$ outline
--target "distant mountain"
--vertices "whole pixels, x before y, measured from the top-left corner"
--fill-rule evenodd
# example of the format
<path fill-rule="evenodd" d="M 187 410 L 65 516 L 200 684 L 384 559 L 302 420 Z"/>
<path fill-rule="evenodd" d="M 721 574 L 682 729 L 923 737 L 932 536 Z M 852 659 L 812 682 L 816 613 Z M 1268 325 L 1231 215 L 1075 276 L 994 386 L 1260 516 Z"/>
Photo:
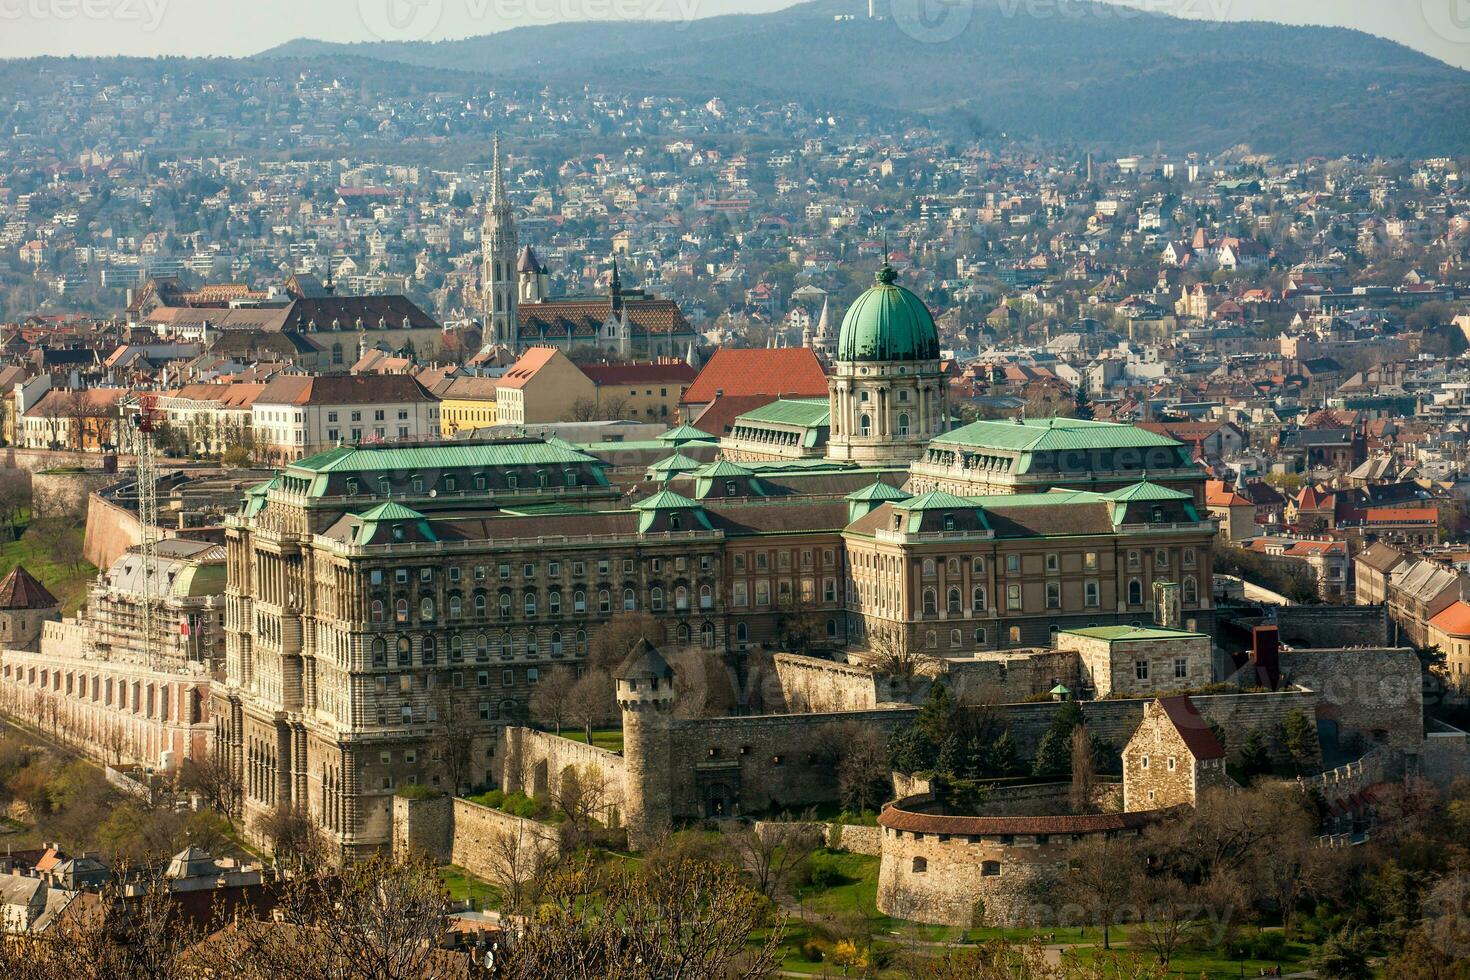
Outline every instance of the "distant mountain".
<path fill-rule="evenodd" d="M 913 113 L 973 131 L 1121 149 L 1163 146 L 1209 152 L 1246 142 L 1257 151 L 1297 155 L 1355 153 L 1422 156 L 1463 152 L 1470 148 L 1470 74 L 1392 42 L 1352 30 L 1253 23 L 1220 24 L 1141 14 L 1098 3 L 1061 1 L 1065 9 L 1018 0 L 957 0 L 948 16 L 968 19 L 955 37 L 938 43 L 921 39 L 929 28 L 900 19 L 867 20 L 865 0 L 820 0 L 773 13 L 717 17 L 689 22 L 574 23 L 520 28 L 465 40 L 345 45 L 299 39 L 258 56 L 321 60 L 343 55 L 534 83 L 546 82 L 740 100 L 759 98 L 797 99 L 819 108 L 879 108 Z M 949 20 L 933 30 L 942 35 L 963 21 Z M 857 19 L 838 21 L 836 14 L 858 14 Z"/>

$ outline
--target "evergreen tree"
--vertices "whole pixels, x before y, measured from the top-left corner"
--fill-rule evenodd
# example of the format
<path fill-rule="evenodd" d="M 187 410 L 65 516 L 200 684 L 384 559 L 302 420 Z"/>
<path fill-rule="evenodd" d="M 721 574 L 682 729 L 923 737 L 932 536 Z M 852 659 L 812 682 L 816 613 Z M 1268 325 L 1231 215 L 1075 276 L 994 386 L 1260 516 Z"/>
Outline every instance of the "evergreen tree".
<path fill-rule="evenodd" d="M 1236 754 L 1235 763 L 1238 777 L 1244 782 L 1249 783 L 1256 777 L 1270 771 L 1271 767 L 1270 753 L 1258 729 L 1250 729 Z"/>
<path fill-rule="evenodd" d="M 957 777 L 963 774 L 965 760 L 958 737 L 951 733 L 940 744 L 935 765 L 937 771 L 951 777 Z"/>
<path fill-rule="evenodd" d="M 1001 777 L 1019 774 L 1023 769 L 1015 742 L 1008 729 L 986 746 L 981 762 L 982 774 L 993 777 Z"/>
<path fill-rule="evenodd" d="M 925 740 L 937 750 L 948 738 L 955 734 L 957 707 L 946 686 L 941 682 L 934 682 L 915 720 L 914 727 Z"/>
<path fill-rule="evenodd" d="M 1072 733 L 1084 720 L 1080 704 L 1069 699 L 1059 706 L 1046 733 L 1040 741 L 1033 766 L 1033 774 L 1040 776 L 1058 776 L 1070 774 L 1071 769 L 1071 749 Z"/>

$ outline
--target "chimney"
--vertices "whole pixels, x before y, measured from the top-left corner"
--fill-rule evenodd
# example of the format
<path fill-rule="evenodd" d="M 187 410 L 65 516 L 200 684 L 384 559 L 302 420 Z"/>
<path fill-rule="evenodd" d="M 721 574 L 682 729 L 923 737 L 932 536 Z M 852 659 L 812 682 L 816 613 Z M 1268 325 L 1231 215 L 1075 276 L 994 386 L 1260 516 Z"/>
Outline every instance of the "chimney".
<path fill-rule="evenodd" d="M 1273 691 L 1278 689 L 1280 681 L 1279 633 L 1277 625 L 1261 625 L 1253 628 L 1252 635 L 1251 661 L 1254 666 L 1257 682 Z"/>

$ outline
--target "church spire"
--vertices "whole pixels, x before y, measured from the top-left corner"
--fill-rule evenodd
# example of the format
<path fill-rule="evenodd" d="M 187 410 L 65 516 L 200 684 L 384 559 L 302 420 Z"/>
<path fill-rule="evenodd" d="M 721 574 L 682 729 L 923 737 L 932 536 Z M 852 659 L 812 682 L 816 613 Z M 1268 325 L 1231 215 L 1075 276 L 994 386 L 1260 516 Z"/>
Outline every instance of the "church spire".
<path fill-rule="evenodd" d="M 514 354 L 518 349 L 517 278 L 518 242 L 513 212 L 505 186 L 499 138 L 497 134 L 492 145 L 492 169 L 489 193 L 487 197 L 482 232 L 482 283 L 483 319 L 486 329 L 486 339 L 491 343 L 509 347 Z"/>

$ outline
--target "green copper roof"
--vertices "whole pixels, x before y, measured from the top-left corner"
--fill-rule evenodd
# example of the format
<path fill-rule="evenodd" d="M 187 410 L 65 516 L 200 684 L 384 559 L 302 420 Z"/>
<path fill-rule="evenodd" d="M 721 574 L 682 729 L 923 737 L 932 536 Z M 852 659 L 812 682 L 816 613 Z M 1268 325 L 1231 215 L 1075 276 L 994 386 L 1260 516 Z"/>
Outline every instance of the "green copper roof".
<path fill-rule="evenodd" d="M 687 442 L 713 442 L 718 441 L 717 437 L 686 423 L 681 425 L 655 437 L 658 442 L 678 445 Z"/>
<path fill-rule="evenodd" d="M 370 508 L 359 515 L 363 521 L 391 521 L 416 520 L 425 518 L 423 514 L 396 502 L 388 501 Z"/>
<path fill-rule="evenodd" d="M 745 413 L 738 417 L 737 421 L 777 423 L 805 427 L 819 427 L 829 425 L 830 409 L 828 400 L 823 398 L 811 399 L 779 399 Z"/>
<path fill-rule="evenodd" d="M 682 454 L 677 453 L 651 464 L 647 471 L 648 479 L 654 479 L 660 477 L 667 478 L 680 473 L 692 472 L 701 468 L 703 464 L 696 460 Z"/>
<path fill-rule="evenodd" d="M 848 494 L 845 499 L 852 501 L 886 501 L 890 500 L 899 501 L 911 499 L 912 495 L 901 489 L 880 481 L 876 481 L 867 486 Z"/>
<path fill-rule="evenodd" d="M 886 263 L 878 271 L 875 284 L 862 294 L 847 311 L 840 330 L 836 357 L 838 361 L 910 361 L 935 360 L 940 356 L 937 330 L 931 314 L 921 299 L 910 291 L 896 284 L 897 273 Z"/>
<path fill-rule="evenodd" d="M 520 466 L 596 462 L 595 458 L 559 440 L 558 444 L 538 440 L 465 444 L 451 444 L 384 448 L 345 446 L 324 451 L 291 464 L 287 470 L 304 470 L 315 473 L 367 471 L 378 472 L 441 469 L 460 467 Z"/>
<path fill-rule="evenodd" d="M 1143 481 L 1129 486 L 1102 493 L 1101 496 L 1113 501 L 1120 502 L 1193 499 L 1191 494 L 1170 489 L 1166 487 L 1148 482 L 1145 477 Z"/>
<path fill-rule="evenodd" d="M 912 497 L 895 504 L 895 509 L 910 511 L 938 510 L 974 508 L 980 505 L 977 500 L 963 498 L 945 491 L 935 490 L 916 497 Z"/>
<path fill-rule="evenodd" d="M 639 512 L 639 533 L 645 533 L 653 527 L 659 512 L 675 510 L 690 510 L 700 527 L 710 531 L 712 526 L 708 517 L 699 502 L 668 490 L 664 490 L 632 505 L 632 509 Z M 691 527 L 682 530 L 697 530 Z"/>
<path fill-rule="evenodd" d="M 1135 426 L 1089 420 L 1052 418 L 1005 421 L 981 420 L 935 437 L 934 443 L 1026 451 L 1055 451 L 1085 449 L 1109 449 L 1166 446 L 1180 446 L 1177 441 Z"/>
<path fill-rule="evenodd" d="M 1137 627 L 1122 625 L 1080 628 L 1060 631 L 1110 642 L 1125 641 L 1174 639 L 1181 638 L 1203 638 L 1207 635 L 1195 632 L 1153 627 Z"/>
<path fill-rule="evenodd" d="M 663 490 L 631 505 L 633 509 L 639 511 L 652 511 L 689 508 L 699 509 L 701 505 L 696 501 L 669 490 Z"/>
<path fill-rule="evenodd" d="M 370 508 L 359 515 L 361 523 L 355 531 L 354 539 L 357 544 L 371 544 L 382 524 L 404 525 L 412 523 L 423 540 L 436 541 L 437 537 L 425 516 L 419 512 L 393 501 L 388 501 Z"/>
<path fill-rule="evenodd" d="M 693 475 L 699 478 L 715 478 L 746 477 L 754 475 L 752 470 L 736 463 L 721 459 L 704 466 Z"/>

